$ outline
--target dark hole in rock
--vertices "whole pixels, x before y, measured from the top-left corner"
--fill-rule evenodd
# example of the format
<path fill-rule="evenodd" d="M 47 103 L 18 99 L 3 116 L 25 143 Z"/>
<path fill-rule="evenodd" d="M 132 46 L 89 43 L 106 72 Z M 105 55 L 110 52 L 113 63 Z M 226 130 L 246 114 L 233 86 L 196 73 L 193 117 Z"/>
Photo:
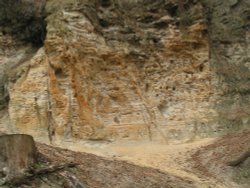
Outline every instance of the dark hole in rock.
<path fill-rule="evenodd" d="M 101 26 L 105 28 L 109 27 L 110 23 L 107 21 L 103 19 L 99 19 L 99 22 Z"/>
<path fill-rule="evenodd" d="M 146 23 L 145 24 L 153 22 L 155 19 L 156 18 L 151 15 L 148 16 L 146 16 L 144 17 L 139 19 L 138 21 L 142 23 Z"/>
<path fill-rule="evenodd" d="M 163 21 L 159 21 L 155 23 L 154 22 L 154 27 L 159 29 L 163 29 L 167 27 L 168 25 L 168 23 L 167 22 L 162 20 Z"/>
<path fill-rule="evenodd" d="M 167 3 L 169 4 L 166 4 L 165 8 L 168 12 L 170 16 L 175 17 L 177 16 L 178 12 L 178 6 L 177 5 L 172 3 Z"/>
<path fill-rule="evenodd" d="M 114 119 L 115 124 L 116 123 L 120 123 L 119 119 L 116 117 Z"/>
<path fill-rule="evenodd" d="M 202 65 L 199 66 L 199 70 L 201 73 L 204 69 L 204 66 Z"/>
<path fill-rule="evenodd" d="M 55 74 L 57 78 L 65 78 L 67 76 L 63 71 L 61 68 L 59 68 L 55 70 Z"/>
<path fill-rule="evenodd" d="M 99 0 L 101 6 L 106 8 L 110 6 L 111 6 L 111 1 L 109 0 Z"/>
<path fill-rule="evenodd" d="M 153 42 L 155 43 L 159 43 L 160 41 L 160 39 L 158 38 L 153 38 Z"/>
<path fill-rule="evenodd" d="M 145 91 L 147 92 L 149 89 L 149 84 L 147 82 L 145 86 Z"/>
<path fill-rule="evenodd" d="M 208 34 L 208 30 L 206 29 L 205 28 L 202 32 L 203 37 L 204 36 L 207 36 Z"/>
<path fill-rule="evenodd" d="M 108 71 L 108 69 L 106 68 L 101 68 L 102 71 Z"/>
<path fill-rule="evenodd" d="M 52 131 L 51 135 L 54 136 L 55 134 L 55 130 L 52 130 Z"/>
<path fill-rule="evenodd" d="M 7 176 L 2 169 L 1 171 L 0 169 L 0 178 L 5 178 Z"/>
<path fill-rule="evenodd" d="M 202 47 L 202 44 L 198 43 L 193 43 L 192 46 L 193 49 L 198 49 Z"/>
<path fill-rule="evenodd" d="M 181 21 L 177 20 L 176 19 L 175 24 L 178 28 L 180 26 L 180 22 Z"/>
<path fill-rule="evenodd" d="M 1 27 L 0 30 L 2 33 L 11 35 L 16 38 L 22 41 L 30 43 L 36 47 L 41 47 L 43 44 L 47 33 L 46 28 L 46 23 L 45 19 L 46 17 L 44 8 L 47 0 L 28 1 L 20 0 L 21 1 L 11 0 L 7 0 L 5 1 L 0 1 L 0 23 Z"/>
<path fill-rule="evenodd" d="M 159 10 L 159 8 L 158 8 L 152 7 L 154 8 L 149 8 L 149 11 L 152 13 L 157 13 Z"/>
<path fill-rule="evenodd" d="M 176 87 L 173 87 L 172 90 L 175 91 L 176 89 Z"/>

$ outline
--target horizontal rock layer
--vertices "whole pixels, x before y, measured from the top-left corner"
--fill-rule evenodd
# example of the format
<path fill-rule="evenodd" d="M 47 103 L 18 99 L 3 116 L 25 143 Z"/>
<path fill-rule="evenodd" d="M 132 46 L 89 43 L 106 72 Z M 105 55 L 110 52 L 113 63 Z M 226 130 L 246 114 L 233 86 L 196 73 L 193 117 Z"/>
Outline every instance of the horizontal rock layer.
<path fill-rule="evenodd" d="M 4 52 L 0 63 L 10 65 L 9 58 L 16 64 L 9 76 L 8 92 L 10 99 L 8 113 L 1 119 L 4 125 L 8 119 L 9 130 L 32 134 L 38 138 L 52 141 L 75 138 L 79 139 L 102 140 L 124 139 L 143 140 L 147 139 L 168 142 L 174 140 L 180 140 L 185 141 L 226 132 L 231 129 L 228 123 L 223 120 L 222 112 L 233 120 L 237 119 L 237 125 L 248 126 L 248 115 L 240 116 L 224 110 L 229 108 L 223 106 L 225 99 L 225 91 L 229 94 L 234 93 L 226 88 L 232 88 L 224 78 L 226 67 L 223 60 L 230 56 L 230 61 L 233 66 L 232 74 L 237 76 L 234 71 L 241 58 L 245 59 L 249 56 L 248 51 L 249 40 L 245 40 L 244 36 L 248 36 L 246 27 L 249 22 L 249 13 L 247 9 L 237 7 L 245 7 L 248 1 L 242 1 L 235 4 L 231 1 L 224 4 L 220 1 L 199 2 L 190 0 L 183 4 L 172 1 L 96 1 L 59 1 L 51 0 L 46 2 L 47 35 L 43 46 L 37 50 L 34 45 L 29 47 L 24 40 L 17 49 L 15 56 Z M 235 38 L 236 33 L 228 33 L 235 39 L 225 43 L 225 36 L 221 35 L 221 24 L 227 19 L 225 25 L 242 34 L 244 43 L 240 40 Z M 233 25 L 230 16 L 230 7 L 236 7 L 234 12 L 245 15 L 242 19 L 242 25 Z M 219 10 L 223 6 L 228 6 L 228 10 L 222 14 L 226 18 L 219 21 L 217 15 L 223 13 Z M 8 38 L 8 34 L 0 36 L 5 40 Z M 14 50 L 13 44 L 8 44 L 9 48 Z M 24 53 L 25 59 L 20 58 Z M 234 101 L 235 96 L 229 100 Z"/>

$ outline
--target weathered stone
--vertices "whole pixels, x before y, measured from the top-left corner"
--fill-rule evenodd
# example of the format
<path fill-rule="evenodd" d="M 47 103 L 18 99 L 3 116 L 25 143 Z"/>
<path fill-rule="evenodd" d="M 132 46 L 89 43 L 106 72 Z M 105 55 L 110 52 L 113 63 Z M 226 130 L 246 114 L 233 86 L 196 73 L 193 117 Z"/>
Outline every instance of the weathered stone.
<path fill-rule="evenodd" d="M 249 48 L 250 40 L 250 1 L 246 0 L 238 1 L 220 1 L 212 0 L 210 1 L 206 1 L 206 5 L 208 9 L 208 28 L 209 32 L 211 56 L 210 55 L 211 68 L 217 75 L 219 79 L 219 83 L 217 89 L 221 94 L 217 101 L 216 108 L 219 114 L 217 123 L 227 131 L 237 130 L 243 127 L 249 127 L 249 122 L 250 83 L 250 70 L 248 67 L 250 56 L 250 46 Z"/>
<path fill-rule="evenodd" d="M 29 54 L 21 50 L 26 44 L 18 46 L 16 56 L 5 53 L 1 56 L 4 64 L 18 63 L 13 68 L 8 84 L 8 91 L 10 98 L 8 113 L 10 128 L 18 132 L 32 134 L 38 139 L 53 141 L 64 139 L 80 139 L 103 140 L 123 139 L 142 140 L 148 139 L 164 141 L 179 140 L 184 141 L 221 134 L 234 129 L 249 125 L 248 111 L 249 71 L 249 31 L 249 4 L 247 0 L 237 1 L 187 1 L 183 4 L 178 4 L 179 1 L 153 1 L 149 0 L 141 1 L 90 1 L 86 0 L 74 1 L 64 0 L 60 1 L 52 0 L 46 2 L 47 35 L 43 45 L 39 50 Z M 22 56 L 27 57 L 31 54 L 28 59 L 16 58 Z M 7 46 L 0 46 L 2 52 Z M 14 44 L 6 45 L 12 49 Z M 5 35 L 3 39 L 10 37 Z M 0 125 L 8 125 L 0 122 Z"/>
<path fill-rule="evenodd" d="M 209 105 L 215 96 L 215 92 L 212 85 L 214 78 L 209 66 L 208 40 L 204 32 L 206 25 L 201 22 L 187 29 L 187 39 L 175 23 L 176 15 L 166 15 L 164 2 L 147 1 L 142 7 L 140 2 L 126 2 L 109 4 L 117 11 L 103 11 L 107 6 L 95 6 L 94 2 L 81 1 L 77 4 L 66 1 L 60 2 L 61 10 L 57 1 L 49 1 L 45 7 L 50 14 L 47 18 L 47 36 L 44 47 L 39 51 L 30 62 L 30 68 L 25 76 L 10 87 L 10 98 L 9 113 L 14 129 L 24 133 L 28 133 L 40 138 L 49 130 L 50 140 L 55 140 L 63 138 L 76 138 L 97 140 L 102 139 L 150 139 L 163 141 L 180 139 L 187 140 L 195 134 L 208 134 L 209 122 L 216 113 Z M 146 13 L 149 7 L 157 7 L 154 17 Z M 163 22 L 167 22 L 166 29 L 162 30 L 154 25 Z M 195 133 L 194 127 L 198 124 L 205 124 Z M 198 12 L 202 12 L 198 3 L 197 6 Z M 103 19 L 107 25 L 103 25 L 103 21 L 98 22 Z M 159 109 L 158 106 L 165 106 Z M 103 34 L 98 34 L 96 30 Z"/>

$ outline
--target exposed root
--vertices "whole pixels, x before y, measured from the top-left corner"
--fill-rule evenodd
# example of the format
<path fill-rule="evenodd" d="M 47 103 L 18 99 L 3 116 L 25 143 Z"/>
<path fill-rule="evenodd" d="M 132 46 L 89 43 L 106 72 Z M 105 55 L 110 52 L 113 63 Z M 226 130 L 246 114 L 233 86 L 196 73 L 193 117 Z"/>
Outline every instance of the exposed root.
<path fill-rule="evenodd" d="M 53 165 L 46 167 L 38 169 L 34 168 L 28 169 L 30 170 L 21 177 L 17 178 L 13 181 L 13 179 L 10 181 L 6 180 L 5 184 L 10 186 L 11 187 L 15 187 L 20 185 L 25 184 L 31 180 L 36 178 L 40 178 L 40 176 L 46 175 L 60 171 L 64 170 L 68 168 L 73 168 L 77 166 L 77 164 L 75 163 L 70 162 L 70 163 L 61 164 L 57 165 Z"/>
<path fill-rule="evenodd" d="M 244 153 L 237 159 L 233 161 L 228 162 L 229 167 L 230 166 L 234 166 L 232 167 L 238 166 L 248 159 L 250 156 L 250 150 Z"/>

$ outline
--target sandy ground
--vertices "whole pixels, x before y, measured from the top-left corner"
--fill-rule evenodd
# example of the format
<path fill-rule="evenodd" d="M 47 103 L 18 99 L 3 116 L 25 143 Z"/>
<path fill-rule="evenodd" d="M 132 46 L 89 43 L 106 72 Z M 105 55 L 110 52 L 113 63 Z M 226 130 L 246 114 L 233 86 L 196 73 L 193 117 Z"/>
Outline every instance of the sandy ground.
<path fill-rule="evenodd" d="M 224 182 L 220 182 L 214 178 L 203 175 L 192 171 L 192 164 L 188 162 L 193 154 L 198 151 L 202 147 L 207 146 L 213 143 L 216 139 L 204 139 L 204 140 L 188 143 L 172 145 L 169 145 L 152 142 L 128 142 L 104 143 L 88 142 L 64 143 L 62 144 L 71 150 L 90 153 L 110 159 L 122 160 L 138 165 L 146 167 L 150 167 L 155 168 L 181 178 L 189 179 L 194 183 L 196 187 L 203 188 L 227 188 L 232 187 L 226 185 Z"/>
<path fill-rule="evenodd" d="M 210 138 L 192 142 L 179 144 L 164 144 L 155 142 L 143 141 L 138 142 L 132 141 L 113 142 L 91 141 L 81 141 L 77 140 L 74 142 L 70 141 L 57 143 L 58 147 L 37 143 L 39 154 L 38 166 L 47 168 L 53 165 L 72 163 L 77 164 L 76 168 L 70 169 L 66 168 L 61 170 L 31 179 L 25 182 L 24 187 L 29 187 L 36 188 L 40 187 L 57 188 L 74 188 L 76 184 L 82 184 L 81 188 L 83 187 L 98 188 L 102 187 L 113 188 L 249 188 L 249 174 L 241 184 L 237 184 L 232 180 L 233 174 L 237 173 L 240 168 L 248 169 L 248 166 L 234 167 L 229 166 L 227 163 L 239 158 L 244 152 L 249 151 L 250 141 L 250 129 L 246 129 L 217 139 Z"/>

